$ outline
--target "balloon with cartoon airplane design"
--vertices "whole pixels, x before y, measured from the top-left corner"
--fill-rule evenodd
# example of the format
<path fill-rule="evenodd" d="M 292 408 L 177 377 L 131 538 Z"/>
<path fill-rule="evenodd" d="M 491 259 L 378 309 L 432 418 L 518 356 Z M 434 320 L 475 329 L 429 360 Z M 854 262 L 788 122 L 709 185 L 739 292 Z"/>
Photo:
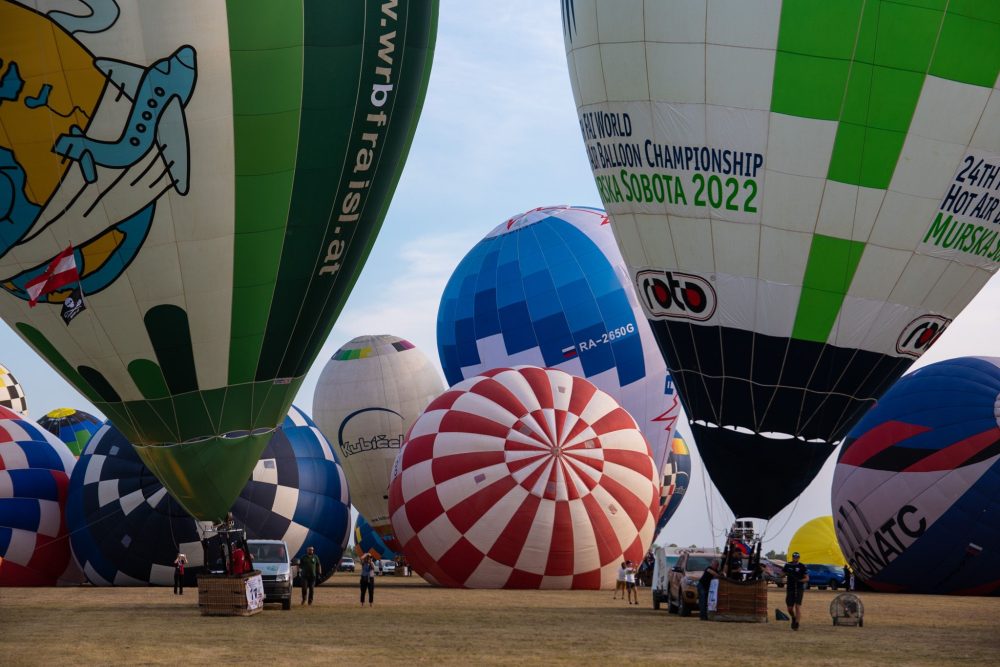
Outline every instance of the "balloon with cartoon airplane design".
<path fill-rule="evenodd" d="M 0 316 L 57 370 L 113 421 L 178 501 L 200 520 L 224 517 L 291 402 L 353 286 L 384 217 L 410 145 L 426 88 L 436 31 L 437 1 L 330 3 L 318 0 L 224 2 L 109 0 L 56 0 L 38 8 L 25 0 L 0 0 Z"/>

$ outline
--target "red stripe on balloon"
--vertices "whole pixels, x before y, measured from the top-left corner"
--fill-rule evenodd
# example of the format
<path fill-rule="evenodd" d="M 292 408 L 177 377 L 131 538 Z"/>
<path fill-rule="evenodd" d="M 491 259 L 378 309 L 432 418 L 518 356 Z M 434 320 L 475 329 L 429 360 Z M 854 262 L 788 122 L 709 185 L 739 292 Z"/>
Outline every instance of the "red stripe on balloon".
<path fill-rule="evenodd" d="M 529 474 L 521 483 L 522 486 L 528 490 L 531 491 L 543 474 L 545 474 L 548 466 L 548 461 L 539 465 L 537 469 Z"/>
<path fill-rule="evenodd" d="M 994 427 L 952 444 L 927 456 L 904 469 L 903 472 L 926 472 L 950 470 L 960 467 L 963 463 L 997 442 L 1000 437 L 1000 429 Z"/>
<path fill-rule="evenodd" d="M 606 508 L 601 505 L 593 495 L 587 495 L 582 500 L 590 520 L 590 524 L 594 534 L 599 556 L 599 562 L 605 564 L 615 561 L 622 556 L 623 550 L 618 540 L 616 532 L 608 517 Z"/>
<path fill-rule="evenodd" d="M 507 460 L 507 468 L 512 472 L 516 472 L 524 468 L 534 464 L 537 464 L 541 458 L 549 456 L 547 452 L 539 452 L 535 455 L 516 459 Z"/>
<path fill-rule="evenodd" d="M 554 511 L 552 535 L 546 564 L 544 572 L 545 576 L 568 576 L 573 574 L 575 550 L 572 515 L 569 507 L 569 503 L 565 501 L 554 502 Z"/>
<path fill-rule="evenodd" d="M 597 390 L 596 386 L 589 382 L 573 375 L 572 379 L 571 394 L 568 410 L 577 415 L 581 415 L 591 401 Z"/>
<path fill-rule="evenodd" d="M 421 462 L 431 459 L 433 456 L 436 433 L 432 433 L 410 439 L 402 450 L 401 454 L 403 458 L 401 464 L 401 469 L 405 470 Z"/>
<path fill-rule="evenodd" d="M 505 439 L 510 430 L 508 425 L 500 424 L 488 418 L 472 413 L 455 410 L 447 412 L 442 418 L 438 428 L 438 433 L 462 433 L 491 436 Z"/>
<path fill-rule="evenodd" d="M 622 430 L 635 429 L 636 425 L 634 420 L 622 407 L 616 407 L 615 409 L 603 416 L 591 425 L 595 432 L 600 435 Z"/>
<path fill-rule="evenodd" d="M 476 394 L 484 397 L 495 403 L 515 416 L 519 418 L 527 414 L 527 409 L 512 391 L 496 380 L 492 378 L 488 378 L 478 382 L 469 389 L 469 393 Z"/>
<path fill-rule="evenodd" d="M 527 572 L 522 570 L 514 569 L 508 578 L 503 587 L 510 589 L 539 589 L 543 581 L 543 576 L 536 574 Z"/>
<path fill-rule="evenodd" d="M 624 511 L 637 530 L 641 529 L 648 518 L 650 507 L 641 500 L 629 489 L 610 476 L 605 474 L 600 482 L 602 486 L 620 506 L 619 511 Z"/>
<path fill-rule="evenodd" d="M 479 565 L 483 559 L 485 555 L 463 536 L 449 549 L 442 556 L 439 561 L 440 568 L 445 571 L 454 579 L 463 585 Z"/>
<path fill-rule="evenodd" d="M 432 401 L 425 409 L 425 414 L 435 410 L 446 410 L 450 409 L 458 398 L 467 392 L 459 390 L 447 390 Z"/>
<path fill-rule="evenodd" d="M 500 533 L 487 555 L 492 559 L 504 565 L 515 567 L 535 520 L 541 500 L 532 494 L 528 494 Z"/>
<path fill-rule="evenodd" d="M 574 575 L 571 587 L 573 589 L 586 589 L 593 590 L 600 589 L 602 584 L 601 570 L 590 570 L 592 571 Z"/>
<path fill-rule="evenodd" d="M 439 484 L 462 475 L 498 464 L 504 463 L 504 453 L 500 451 L 480 451 L 435 457 L 431 463 L 431 470 L 433 482 Z"/>
<path fill-rule="evenodd" d="M 446 511 L 447 516 L 457 530 L 463 534 L 467 532 L 492 508 L 510 492 L 517 484 L 511 477 L 504 477 L 477 491 L 459 502 L 454 506 Z"/>
<path fill-rule="evenodd" d="M 902 441 L 919 434 L 931 430 L 929 427 L 897 421 L 888 421 L 873 428 L 865 433 L 844 450 L 838 463 L 846 465 L 857 466 L 862 465 L 871 458 L 883 451 Z"/>
<path fill-rule="evenodd" d="M 518 371 L 525 379 L 530 387 L 538 403 L 538 407 L 542 409 L 550 408 L 554 408 L 554 401 L 552 393 L 552 388 L 548 374 L 544 369 L 533 367 L 524 367 Z"/>
<path fill-rule="evenodd" d="M 613 463 L 631 470 L 647 478 L 656 476 L 654 471 L 651 468 L 651 459 L 649 453 L 615 449 L 606 449 L 604 451 L 604 460 L 608 463 Z"/>
<path fill-rule="evenodd" d="M 437 489 L 433 487 L 405 501 L 405 508 L 407 518 L 414 532 L 418 533 L 445 512 L 437 493 Z"/>

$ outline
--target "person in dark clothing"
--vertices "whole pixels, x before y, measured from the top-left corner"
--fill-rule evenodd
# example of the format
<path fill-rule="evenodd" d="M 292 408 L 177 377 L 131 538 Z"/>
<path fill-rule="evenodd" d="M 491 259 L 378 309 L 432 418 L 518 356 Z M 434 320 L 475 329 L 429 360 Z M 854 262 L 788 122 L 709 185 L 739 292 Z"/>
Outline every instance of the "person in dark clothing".
<path fill-rule="evenodd" d="M 369 606 L 373 606 L 373 601 L 375 578 L 376 574 L 374 558 L 369 554 L 364 554 L 361 559 L 360 592 L 360 600 L 362 607 L 364 604 L 366 591 L 367 592 Z"/>
<path fill-rule="evenodd" d="M 700 620 L 708 620 L 708 598 L 709 590 L 712 580 L 719 576 L 720 561 L 716 558 L 704 571 L 697 585 L 699 600 L 699 614 Z"/>
<path fill-rule="evenodd" d="M 301 604 L 313 604 L 314 592 L 318 577 L 322 575 L 322 568 L 320 560 L 315 553 L 314 547 L 309 546 L 306 553 L 299 562 L 299 572 L 301 581 L 302 597 Z"/>
<path fill-rule="evenodd" d="M 178 594 L 183 595 L 183 579 L 186 566 L 188 562 L 186 555 L 182 553 L 178 553 L 173 564 L 174 566 L 174 585 L 173 590 L 174 594 Z"/>
<path fill-rule="evenodd" d="M 786 603 L 791 620 L 791 626 L 793 630 L 798 630 L 800 623 L 802 599 L 805 585 L 809 578 L 808 571 L 805 565 L 799 561 L 800 555 L 797 551 L 792 556 L 792 561 L 785 564 L 783 570 L 786 576 Z"/>

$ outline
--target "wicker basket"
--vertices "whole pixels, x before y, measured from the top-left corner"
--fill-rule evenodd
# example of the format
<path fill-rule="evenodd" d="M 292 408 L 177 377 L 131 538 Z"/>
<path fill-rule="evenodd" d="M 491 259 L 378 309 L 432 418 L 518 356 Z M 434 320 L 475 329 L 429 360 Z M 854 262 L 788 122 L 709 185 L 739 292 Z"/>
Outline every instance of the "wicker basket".
<path fill-rule="evenodd" d="M 710 620 L 736 622 L 749 622 L 766 623 L 768 619 L 767 583 L 763 580 L 747 582 L 737 582 L 729 579 L 719 578 L 716 610 L 708 613 Z"/>
<path fill-rule="evenodd" d="M 260 583 L 260 572 L 255 570 L 241 575 L 222 575 L 202 574 L 198 576 L 198 603 L 202 615 L 217 616 L 252 616 L 263 610 L 262 599 L 251 602 L 248 590 L 254 587 L 256 577 L 256 584 Z"/>

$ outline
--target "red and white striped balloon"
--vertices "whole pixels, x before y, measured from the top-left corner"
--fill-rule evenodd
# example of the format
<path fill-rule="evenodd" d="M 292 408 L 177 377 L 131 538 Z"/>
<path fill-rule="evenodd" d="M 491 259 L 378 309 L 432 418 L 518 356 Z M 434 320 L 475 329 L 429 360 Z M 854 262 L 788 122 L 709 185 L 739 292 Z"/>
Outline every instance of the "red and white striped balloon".
<path fill-rule="evenodd" d="M 649 447 L 633 418 L 611 397 L 586 380 L 558 370 L 523 366 L 495 369 L 459 383 L 434 400 L 413 425 L 397 460 L 389 494 L 390 519 L 408 561 L 426 580 L 449 587 L 591 589 L 613 586 L 622 559 L 641 560 L 652 540 L 659 508 L 659 480 Z"/>

